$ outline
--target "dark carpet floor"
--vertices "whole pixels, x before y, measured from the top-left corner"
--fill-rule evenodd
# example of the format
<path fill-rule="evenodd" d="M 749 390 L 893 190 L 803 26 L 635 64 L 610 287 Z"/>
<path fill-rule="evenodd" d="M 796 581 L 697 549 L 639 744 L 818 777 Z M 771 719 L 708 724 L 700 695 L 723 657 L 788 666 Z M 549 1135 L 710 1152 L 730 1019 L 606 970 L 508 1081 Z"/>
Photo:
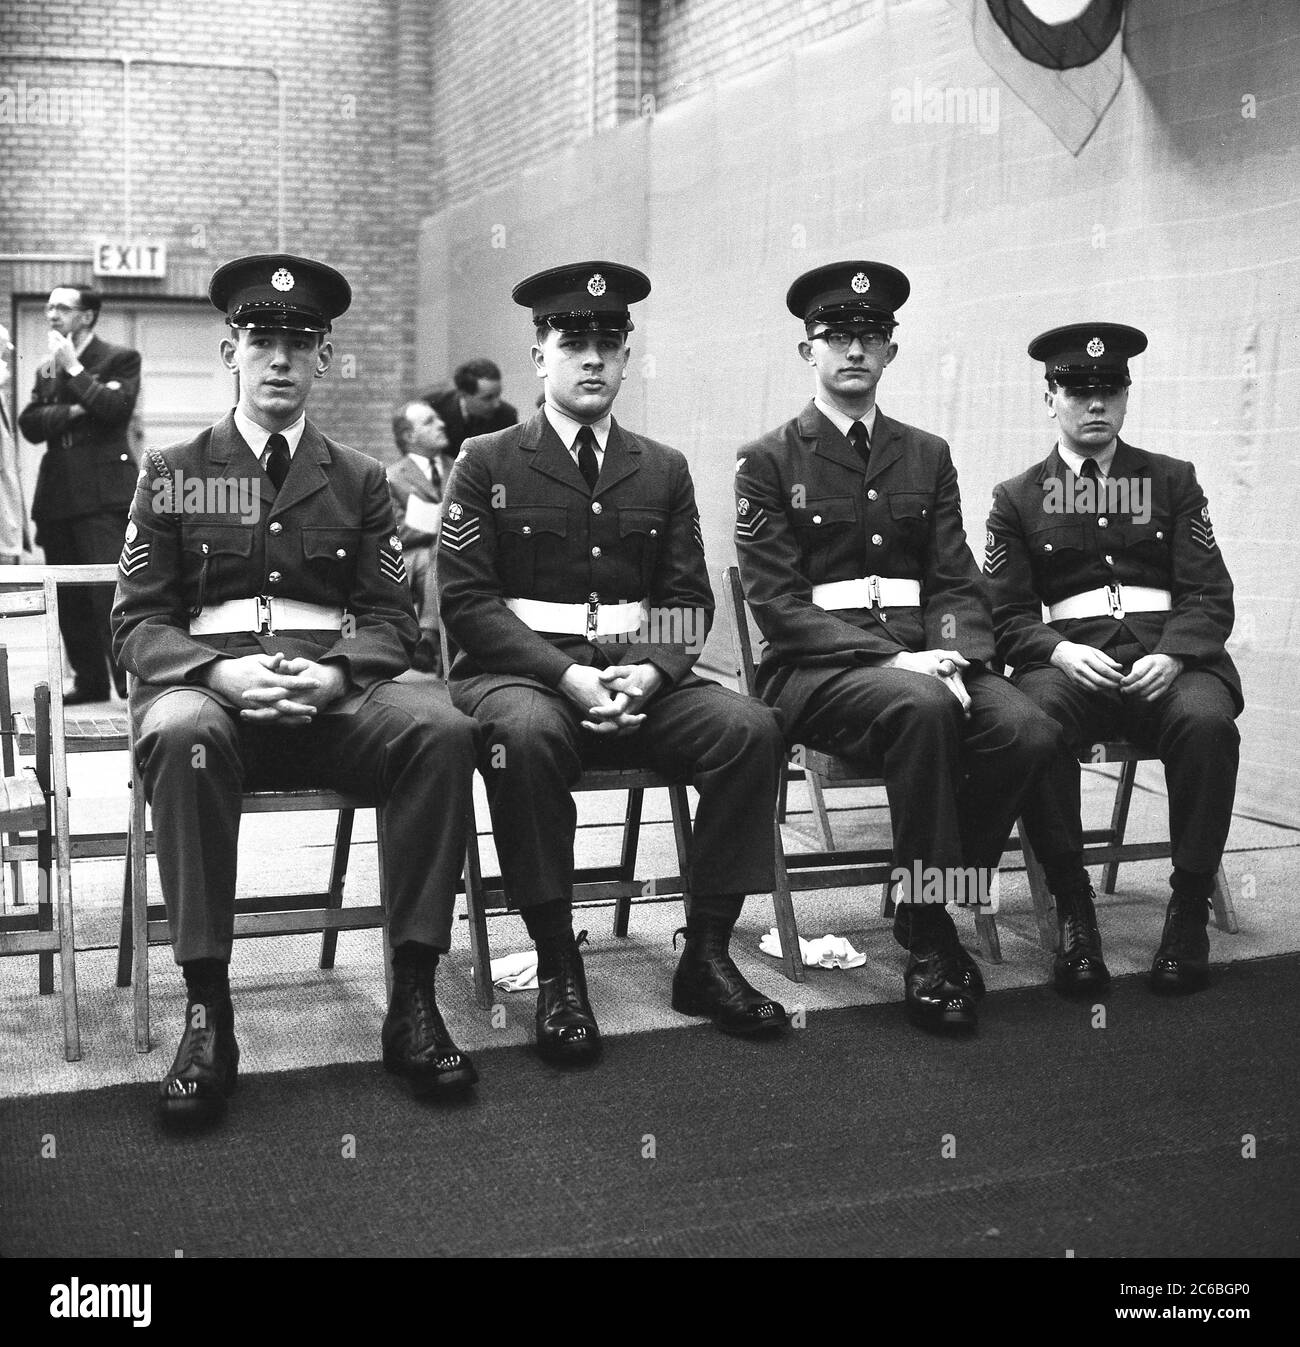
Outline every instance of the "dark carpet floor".
<path fill-rule="evenodd" d="M 937 1041 L 906 1025 L 899 1004 L 822 1013 L 775 1045 L 734 1042 L 704 1024 L 610 1040 L 598 1068 L 560 1073 L 517 1047 L 481 1054 L 478 1098 L 459 1107 L 415 1104 L 376 1062 L 244 1078 L 219 1131 L 183 1141 L 159 1135 L 151 1119 L 152 1086 L 6 1100 L 0 1114 L 0 1254 L 57 1256 L 506 1255 L 1030 1255 L 1058 1257 L 1293 1255 L 1300 1251 L 1295 1004 L 1300 955 L 1220 967 L 1212 992 L 1173 1002 L 1152 997 L 1138 978 L 1118 981 L 1107 999 L 1105 1028 L 1094 1027 L 1091 1006 L 1067 1004 L 1046 988 L 991 995 L 974 1041 Z"/>

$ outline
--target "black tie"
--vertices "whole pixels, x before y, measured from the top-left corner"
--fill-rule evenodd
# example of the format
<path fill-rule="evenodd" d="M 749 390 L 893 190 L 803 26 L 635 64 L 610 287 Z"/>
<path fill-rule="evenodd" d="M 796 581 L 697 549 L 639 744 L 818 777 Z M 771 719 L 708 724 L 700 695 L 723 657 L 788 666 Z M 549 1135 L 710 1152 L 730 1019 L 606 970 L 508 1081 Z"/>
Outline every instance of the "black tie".
<path fill-rule="evenodd" d="M 870 442 L 866 426 L 860 421 L 854 421 L 848 430 L 848 435 L 863 462 L 864 468 L 869 468 L 870 450 Z"/>
<path fill-rule="evenodd" d="M 291 461 L 288 444 L 284 436 L 277 433 L 269 437 L 266 445 L 267 453 L 265 469 L 278 494 L 289 471 Z"/>
<path fill-rule="evenodd" d="M 1095 460 L 1091 458 L 1087 458 L 1082 462 L 1079 474 L 1081 478 L 1088 479 L 1096 483 L 1100 481 L 1098 465 Z"/>
<path fill-rule="evenodd" d="M 595 451 L 595 436 L 590 426 L 581 426 L 576 439 L 578 450 L 577 462 L 580 471 L 589 489 L 594 492 L 600 470 Z"/>

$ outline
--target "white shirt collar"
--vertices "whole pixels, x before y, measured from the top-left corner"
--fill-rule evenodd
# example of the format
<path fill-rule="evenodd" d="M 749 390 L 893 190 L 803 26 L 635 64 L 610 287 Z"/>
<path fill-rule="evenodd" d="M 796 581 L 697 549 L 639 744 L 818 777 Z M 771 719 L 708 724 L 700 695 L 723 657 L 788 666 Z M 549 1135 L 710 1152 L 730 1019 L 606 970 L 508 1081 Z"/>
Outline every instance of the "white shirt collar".
<path fill-rule="evenodd" d="M 576 459 L 575 441 L 582 424 L 549 403 L 544 404 L 543 410 L 549 422 L 571 455 Z M 596 438 L 598 462 L 603 455 L 612 424 L 612 414 L 606 413 L 599 421 L 590 424 Z"/>
<path fill-rule="evenodd" d="M 856 419 L 847 416 L 817 395 L 813 398 L 815 406 L 847 439 L 849 430 Z M 874 403 L 865 416 L 859 418 L 866 427 L 869 440 L 874 438 L 874 431 L 877 409 Z"/>
<path fill-rule="evenodd" d="M 1068 468 L 1078 477 L 1085 457 L 1072 450 L 1067 448 L 1058 441 L 1058 452 Z M 1103 477 L 1108 477 L 1118 446 L 1117 438 L 1106 451 L 1095 458 L 1099 474 Z"/>
<path fill-rule="evenodd" d="M 256 457 L 261 460 L 266 450 L 266 445 L 272 432 L 265 429 L 253 421 L 237 406 L 234 411 L 234 418 L 236 427 Z M 280 432 L 287 442 L 291 458 L 295 452 L 305 428 L 305 412 L 295 422 Z"/>

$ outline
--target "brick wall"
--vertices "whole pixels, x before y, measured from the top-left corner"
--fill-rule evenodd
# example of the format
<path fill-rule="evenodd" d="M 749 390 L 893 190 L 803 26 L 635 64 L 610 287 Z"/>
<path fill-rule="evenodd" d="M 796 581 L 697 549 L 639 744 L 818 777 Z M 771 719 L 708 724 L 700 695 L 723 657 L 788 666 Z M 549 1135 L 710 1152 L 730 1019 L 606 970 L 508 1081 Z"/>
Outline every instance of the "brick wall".
<path fill-rule="evenodd" d="M 170 253 L 167 281 L 106 282 L 107 293 L 202 298 L 209 272 L 234 255 L 277 248 L 279 102 L 284 98 L 284 241 L 286 250 L 319 257 L 339 267 L 354 284 L 355 304 L 335 329 L 338 353 L 350 357 L 354 379 L 340 378 L 341 366 L 313 394 L 313 417 L 339 438 L 382 455 L 389 451 L 388 413 L 411 379 L 415 236 L 434 195 L 427 123 L 430 85 L 425 4 L 417 0 L 280 0 L 277 4 L 214 0 L 201 7 L 143 0 L 125 6 L 62 0 L 8 0 L 0 12 L 0 86 L 84 90 L 97 116 L 62 124 L 0 124 L 6 183 L 0 202 L 0 247 L 5 253 L 89 255 L 90 239 L 100 232 L 164 240 Z M 49 285 L 90 267 L 64 263 L 0 264 L 0 314 L 8 314 L 15 293 L 40 295 Z M 123 57 L 133 58 L 129 68 L 130 220 L 124 218 Z"/>

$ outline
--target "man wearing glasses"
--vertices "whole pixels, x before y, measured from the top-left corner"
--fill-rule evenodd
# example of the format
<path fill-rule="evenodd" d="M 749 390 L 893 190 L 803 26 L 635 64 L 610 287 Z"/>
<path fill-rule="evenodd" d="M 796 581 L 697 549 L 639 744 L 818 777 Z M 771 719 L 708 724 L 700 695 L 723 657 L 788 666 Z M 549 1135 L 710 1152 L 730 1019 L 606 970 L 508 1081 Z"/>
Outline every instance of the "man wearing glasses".
<path fill-rule="evenodd" d="M 443 625 L 457 648 L 449 676 L 453 703 L 483 726 L 481 756 L 507 901 L 518 908 L 538 952 L 537 1048 L 558 1065 L 591 1062 L 600 1050 L 599 1034 L 571 924 L 576 811 L 571 792 L 585 766 L 645 766 L 692 785 L 700 792 L 693 832 L 685 948 L 673 981 L 672 1006 L 681 1013 L 709 1017 L 726 1033 L 765 1036 L 786 1025 L 785 1010 L 748 984 L 729 955 L 729 939 L 747 893 L 772 891 L 774 854 L 772 820 L 784 753 L 776 717 L 766 708 L 693 674 L 714 611 L 691 475 L 682 453 L 622 428 L 610 415 L 629 362 L 630 305 L 649 294 L 650 280 L 635 268 L 595 261 L 548 269 L 516 285 L 513 300 L 532 311 L 533 363 L 545 389 L 545 403 L 528 423 L 466 441 L 447 487 L 437 566 Z"/>
<path fill-rule="evenodd" d="M 979 970 L 962 945 L 944 902 L 984 900 L 1021 800 L 1060 742 L 1058 728 L 995 672 L 992 616 L 963 529 L 956 472 L 944 440 L 885 416 L 875 405 L 876 386 L 899 350 L 891 335 L 911 285 L 899 270 L 877 262 L 851 261 L 821 267 L 798 278 L 787 293 L 787 307 L 806 327 L 798 353 L 815 370 L 815 397 L 796 418 L 738 451 L 736 545 L 747 598 L 767 644 L 756 678 L 761 699 L 782 712 L 790 740 L 844 756 L 883 776 L 889 800 L 896 872 L 894 937 L 907 951 L 904 1009 L 912 1023 L 940 1032 L 968 1032 L 977 1026 L 975 1003 L 985 988 Z"/>
<path fill-rule="evenodd" d="M 30 443 L 46 443 L 32 503 L 37 542 L 50 565 L 108 563 L 117 561 L 136 484 L 137 466 L 130 451 L 128 433 L 140 382 L 140 356 L 136 351 L 104 342 L 93 333 L 103 303 L 100 293 L 86 286 L 67 285 L 54 288 L 47 304 L 49 360 L 39 368 L 31 400 L 19 416 L 19 426 Z M 60 594 L 60 628 L 76 684 L 63 698 L 68 705 L 109 700 L 109 672 L 120 698 L 126 695 L 125 674 L 113 659 L 109 621 L 113 598 L 113 586 L 65 587 Z"/>

